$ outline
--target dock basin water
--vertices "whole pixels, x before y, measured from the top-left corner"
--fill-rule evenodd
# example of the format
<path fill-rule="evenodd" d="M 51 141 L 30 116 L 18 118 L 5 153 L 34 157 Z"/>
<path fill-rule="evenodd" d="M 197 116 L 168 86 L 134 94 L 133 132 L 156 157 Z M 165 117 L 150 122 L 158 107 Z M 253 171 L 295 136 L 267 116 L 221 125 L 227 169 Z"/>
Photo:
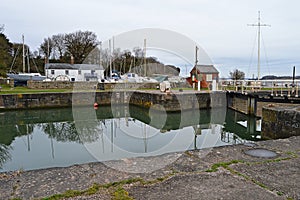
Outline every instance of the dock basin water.
<path fill-rule="evenodd" d="M 208 109 L 166 113 L 134 106 L 101 106 L 96 110 L 92 107 L 39 109 L 12 111 L 4 111 L 0 113 L 0 172 L 18 170 L 28 170 L 55 167 L 61 167 L 92 162 L 122 159 L 132 157 L 150 156 L 159 155 L 171 152 L 175 152 L 219 146 L 243 143 L 260 140 L 260 120 L 256 118 L 247 116 L 229 109 L 222 111 Z"/>

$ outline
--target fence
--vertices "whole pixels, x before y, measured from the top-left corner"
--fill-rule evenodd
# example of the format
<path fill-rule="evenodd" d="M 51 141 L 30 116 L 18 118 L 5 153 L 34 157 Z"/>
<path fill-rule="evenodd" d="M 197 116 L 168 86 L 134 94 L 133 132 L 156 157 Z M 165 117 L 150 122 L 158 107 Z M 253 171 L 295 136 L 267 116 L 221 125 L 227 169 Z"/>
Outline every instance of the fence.
<path fill-rule="evenodd" d="M 246 94 L 250 92 L 254 92 L 263 91 L 267 92 L 272 96 L 278 96 L 299 97 L 300 80 L 295 80 L 244 80 L 232 80 L 224 81 L 220 82 L 220 86 L 222 90 L 227 90 L 239 91 L 244 94 Z"/>

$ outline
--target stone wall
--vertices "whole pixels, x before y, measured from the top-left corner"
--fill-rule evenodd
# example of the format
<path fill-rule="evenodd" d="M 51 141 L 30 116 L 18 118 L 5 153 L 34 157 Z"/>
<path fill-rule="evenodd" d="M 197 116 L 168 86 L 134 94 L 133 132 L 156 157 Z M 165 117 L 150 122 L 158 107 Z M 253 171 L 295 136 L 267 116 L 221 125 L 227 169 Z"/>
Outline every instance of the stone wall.
<path fill-rule="evenodd" d="M 14 83 L 13 79 L 8 79 L 10 78 L 6 79 L 8 78 L 0 78 L 0 85 L 11 85 L 9 86 L 14 87 Z"/>
<path fill-rule="evenodd" d="M 157 89 L 158 86 L 159 88 L 159 83 L 109 83 L 87 82 L 80 82 L 60 81 L 28 81 L 27 83 L 27 87 L 31 89 L 94 89 L 96 88 L 102 90 L 109 90 L 128 89 Z M 171 88 L 180 88 L 185 87 L 183 88 L 191 87 L 188 83 L 171 83 Z"/>
<path fill-rule="evenodd" d="M 81 106 L 92 106 L 96 101 L 99 105 L 122 104 L 130 104 L 149 108 L 153 106 L 153 109 L 169 111 L 177 111 L 193 109 L 197 109 L 226 106 L 226 96 L 224 92 L 214 93 L 203 93 L 185 92 L 163 93 L 156 91 L 125 91 L 113 92 L 110 91 L 106 92 L 84 92 L 62 93 L 53 93 L 31 94 L 22 94 L 0 95 L 0 109 L 17 109 L 40 108 L 58 107 Z"/>
<path fill-rule="evenodd" d="M 228 93 L 227 95 L 228 101 L 227 106 L 232 109 L 245 114 L 249 114 L 248 101 L 248 100 L 247 96 L 243 95 L 241 95 L 234 93 Z"/>
<path fill-rule="evenodd" d="M 285 138 L 293 136 L 299 136 L 300 134 L 300 105 L 285 105 L 271 104 L 268 106 L 263 107 L 262 112 L 262 128 L 261 132 L 262 138 L 267 139 L 272 139 Z"/>
<path fill-rule="evenodd" d="M 79 82 L 61 81 L 27 81 L 27 87 L 31 89 L 76 89 L 93 89 L 97 88 L 97 86 L 98 82 Z"/>

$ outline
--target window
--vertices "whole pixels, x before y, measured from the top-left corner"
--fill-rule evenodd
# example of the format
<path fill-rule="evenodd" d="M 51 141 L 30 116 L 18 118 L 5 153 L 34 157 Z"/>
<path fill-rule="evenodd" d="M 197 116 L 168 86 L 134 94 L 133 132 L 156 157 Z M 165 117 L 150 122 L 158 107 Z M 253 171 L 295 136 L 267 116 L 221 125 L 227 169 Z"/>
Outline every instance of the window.
<path fill-rule="evenodd" d="M 91 71 L 92 76 L 95 72 L 95 70 L 91 70 Z"/>
<path fill-rule="evenodd" d="M 71 81 L 74 82 L 75 80 L 75 78 L 71 78 Z"/>
<path fill-rule="evenodd" d="M 206 81 L 212 81 L 212 74 L 207 74 L 206 77 Z"/>
<path fill-rule="evenodd" d="M 65 70 L 65 74 L 68 75 L 69 75 L 69 70 Z"/>
<path fill-rule="evenodd" d="M 55 73 L 55 71 L 53 70 L 51 70 L 51 74 L 54 75 Z"/>
<path fill-rule="evenodd" d="M 81 70 L 78 70 L 78 75 L 81 75 Z"/>

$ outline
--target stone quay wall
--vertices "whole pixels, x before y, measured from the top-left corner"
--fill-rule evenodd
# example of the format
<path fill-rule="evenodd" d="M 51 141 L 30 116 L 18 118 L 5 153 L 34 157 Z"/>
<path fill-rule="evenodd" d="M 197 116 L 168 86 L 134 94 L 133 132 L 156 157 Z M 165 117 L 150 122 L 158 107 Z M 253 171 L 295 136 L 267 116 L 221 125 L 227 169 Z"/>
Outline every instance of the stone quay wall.
<path fill-rule="evenodd" d="M 84 81 L 80 82 L 60 81 L 28 81 L 27 83 L 27 87 L 31 89 L 71 89 L 75 90 L 80 89 L 78 90 L 85 89 L 98 89 L 103 90 L 134 89 L 156 89 L 159 87 L 159 83 L 106 83 L 90 82 Z M 180 83 L 171 83 L 171 88 L 187 88 L 192 87 L 187 83 L 184 82 Z"/>
<path fill-rule="evenodd" d="M 261 132 L 262 138 L 266 139 L 270 139 L 287 138 L 293 136 L 300 136 L 300 105 L 285 105 L 271 104 L 262 108 L 262 128 Z"/>
<path fill-rule="evenodd" d="M 72 90 L 81 89 L 96 89 L 98 86 L 98 82 L 79 82 L 61 81 L 27 81 L 27 87 L 30 89 L 74 89 Z"/>
<path fill-rule="evenodd" d="M 216 107 L 226 106 L 226 95 L 224 92 L 206 93 L 182 92 L 166 93 L 162 93 L 158 91 L 111 91 L 105 92 L 84 92 L 62 93 L 17 94 L 4 95 L 0 95 L 0 109 L 18 109 L 41 108 L 60 107 L 83 106 L 92 106 L 96 101 L 99 105 L 128 104 L 140 106 L 147 108 L 154 107 L 152 109 L 168 111 L 178 111 L 192 109 L 202 109 Z"/>
<path fill-rule="evenodd" d="M 13 79 L 5 78 L 0 78 L 0 85 L 9 85 L 10 87 L 14 87 L 14 80 Z"/>
<path fill-rule="evenodd" d="M 236 93 L 227 93 L 227 107 L 229 108 L 237 111 L 248 115 L 249 114 L 255 114 L 253 109 L 252 111 L 250 106 L 251 104 L 251 99 L 250 99 L 245 95 L 240 94 Z M 254 113 L 251 113 L 252 112 Z"/>

